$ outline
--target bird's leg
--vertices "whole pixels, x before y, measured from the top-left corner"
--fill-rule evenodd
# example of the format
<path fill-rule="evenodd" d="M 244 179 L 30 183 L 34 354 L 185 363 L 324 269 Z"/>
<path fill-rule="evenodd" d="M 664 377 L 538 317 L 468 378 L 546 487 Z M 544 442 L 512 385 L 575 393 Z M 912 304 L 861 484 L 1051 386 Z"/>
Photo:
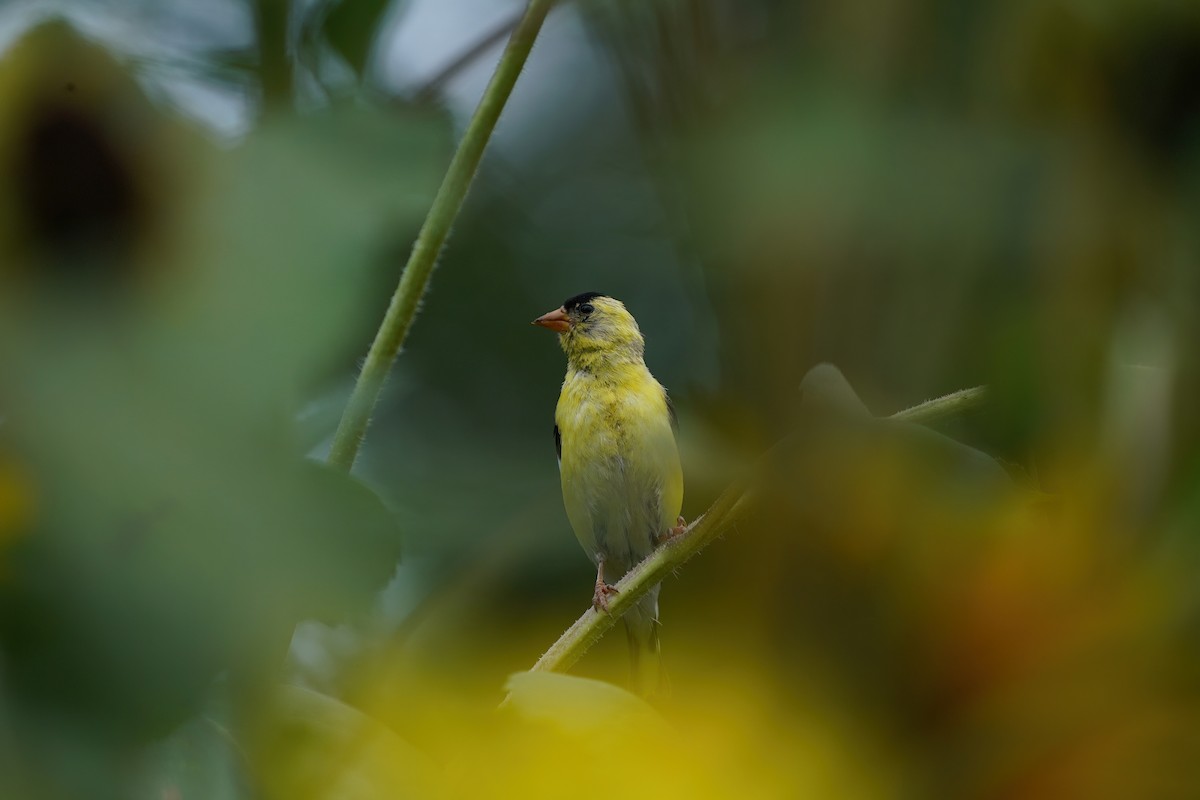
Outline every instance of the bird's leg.
<path fill-rule="evenodd" d="M 609 594 L 618 594 L 618 589 L 604 582 L 604 567 L 605 559 L 602 557 L 598 559 L 597 570 L 597 575 L 592 603 L 594 608 L 605 613 L 609 613 L 608 600 Z"/>

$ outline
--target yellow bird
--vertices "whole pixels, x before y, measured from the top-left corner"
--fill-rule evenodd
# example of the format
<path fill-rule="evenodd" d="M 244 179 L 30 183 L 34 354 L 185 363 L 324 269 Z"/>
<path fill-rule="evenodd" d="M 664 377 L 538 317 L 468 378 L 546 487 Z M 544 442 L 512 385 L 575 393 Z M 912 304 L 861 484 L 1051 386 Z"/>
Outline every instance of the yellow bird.
<path fill-rule="evenodd" d="M 651 374 L 644 362 L 644 339 L 635 320 L 620 301 L 591 291 L 571 298 L 532 323 L 556 331 L 569 363 L 556 410 L 554 434 L 565 508 L 576 537 L 598 569 L 592 604 L 600 611 L 608 611 L 608 596 L 616 591 L 607 581 L 617 581 L 668 537 L 682 530 L 683 477 L 674 434 L 674 413 L 664 387 Z M 657 585 L 624 615 L 630 647 L 634 687 L 646 695 L 659 690 L 663 679 L 660 657 Z"/>

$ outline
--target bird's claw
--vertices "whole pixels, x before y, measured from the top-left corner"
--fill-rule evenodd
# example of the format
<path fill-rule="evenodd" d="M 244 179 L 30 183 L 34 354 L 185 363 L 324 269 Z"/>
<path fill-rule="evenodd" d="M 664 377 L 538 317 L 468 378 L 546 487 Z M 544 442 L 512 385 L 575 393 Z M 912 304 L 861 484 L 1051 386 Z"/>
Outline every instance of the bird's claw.
<path fill-rule="evenodd" d="M 675 526 L 668 529 L 665 539 L 668 540 L 672 539 L 684 533 L 687 529 L 687 525 L 686 521 L 682 516 L 678 516 Z"/>
<path fill-rule="evenodd" d="M 609 613 L 608 595 L 620 593 L 617 588 L 602 581 L 597 581 L 592 601 L 592 605 L 598 612 Z"/>

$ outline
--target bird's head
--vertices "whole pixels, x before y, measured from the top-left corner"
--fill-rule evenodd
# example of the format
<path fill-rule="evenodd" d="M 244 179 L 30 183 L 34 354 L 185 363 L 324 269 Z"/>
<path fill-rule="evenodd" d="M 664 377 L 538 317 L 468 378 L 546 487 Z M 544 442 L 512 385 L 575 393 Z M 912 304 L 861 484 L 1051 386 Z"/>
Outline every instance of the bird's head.
<path fill-rule="evenodd" d="M 644 353 L 644 340 L 636 321 L 619 300 L 594 292 L 587 292 L 567 299 L 560 307 L 534 320 L 533 324 L 558 332 L 561 346 L 574 366 L 587 369 L 607 364 L 641 361 Z"/>

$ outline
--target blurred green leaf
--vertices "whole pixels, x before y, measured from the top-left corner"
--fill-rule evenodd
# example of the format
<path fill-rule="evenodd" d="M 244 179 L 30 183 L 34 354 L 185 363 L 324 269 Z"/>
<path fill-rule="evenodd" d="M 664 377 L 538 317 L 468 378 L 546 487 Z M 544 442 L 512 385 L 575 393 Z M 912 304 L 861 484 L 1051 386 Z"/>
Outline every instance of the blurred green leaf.
<path fill-rule="evenodd" d="M 392 0 L 341 0 L 326 16 L 324 22 L 324 32 L 329 44 L 362 76 L 366 70 L 373 46 L 378 36 L 385 13 L 392 5 Z"/>
<path fill-rule="evenodd" d="M 298 686 L 281 686 L 275 694 L 276 714 L 271 746 L 266 759 L 273 767 L 266 790 L 269 797 L 290 798 L 339 798 L 369 800 L 380 797 L 432 797 L 443 779 L 434 763 L 393 731 L 357 709 L 333 697 Z"/>
<path fill-rule="evenodd" d="M 284 553 L 291 555 L 292 568 L 282 571 L 287 580 L 299 582 L 296 591 L 301 613 L 332 622 L 362 614 L 369 609 L 377 593 L 394 574 L 401 555 L 401 538 L 396 519 L 375 493 L 356 478 L 324 464 L 309 463 L 299 476 L 298 491 L 305 499 L 306 510 L 294 517 L 296 528 L 281 543 Z"/>
<path fill-rule="evenodd" d="M 6 678 L 30 708 L 49 709 L 114 744 L 159 735 L 190 715 L 217 672 L 254 675 L 279 669 L 297 621 L 314 617 L 341 622 L 364 613 L 392 574 L 401 550 L 396 520 L 372 492 L 351 476 L 302 459 L 266 417 L 246 412 L 244 391 L 233 386 L 219 402 L 194 386 L 188 359 L 158 360 L 155 347 L 112 349 L 102 339 L 88 345 L 68 337 L 69 351 L 50 345 L 38 351 L 59 364 L 53 372 L 32 369 L 12 405 L 23 420 L 12 441 L 37 486 L 38 510 L 34 530 L 13 548 L 9 562 L 16 579 L 0 587 L 0 628 L 6 651 Z"/>
<path fill-rule="evenodd" d="M 399 246 L 405 246 L 416 231 L 439 181 L 449 138 L 445 118 L 437 114 L 345 107 L 312 116 L 272 118 L 235 150 L 218 156 L 211 166 L 187 235 L 191 241 L 189 279 L 181 283 L 161 311 L 167 332 L 180 332 L 180 320 L 190 321 L 183 333 L 171 333 L 172 347 L 189 349 L 203 373 L 198 382 L 228 384 L 278 409 L 282 388 L 303 386 L 362 347 L 375 317 L 363 311 L 382 307 L 374 270 Z"/>
<path fill-rule="evenodd" d="M 204 715 L 190 721 L 164 740 L 149 747 L 141 756 L 140 761 L 144 766 L 139 776 L 134 797 L 138 800 L 161 800 L 172 797 L 188 800 L 193 797 L 208 800 L 240 800 L 251 796 L 249 779 L 245 772 L 244 755 L 228 730 L 214 719 Z"/>

